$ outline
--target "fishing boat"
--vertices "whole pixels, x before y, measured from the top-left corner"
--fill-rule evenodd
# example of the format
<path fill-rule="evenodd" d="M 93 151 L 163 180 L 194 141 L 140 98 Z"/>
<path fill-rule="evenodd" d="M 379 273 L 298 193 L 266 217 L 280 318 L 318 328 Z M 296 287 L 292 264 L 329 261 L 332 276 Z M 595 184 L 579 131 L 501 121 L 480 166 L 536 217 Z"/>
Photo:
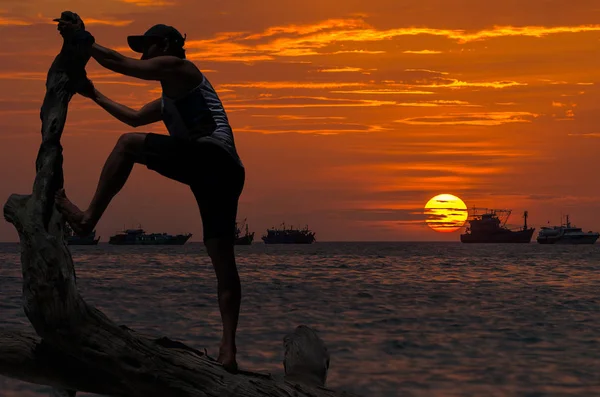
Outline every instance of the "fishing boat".
<path fill-rule="evenodd" d="M 65 224 L 64 231 L 64 235 L 68 245 L 97 245 L 99 241 L 100 237 L 96 238 L 96 231 L 94 230 L 86 236 L 80 236 L 76 235 L 71 227 L 66 222 Z"/>
<path fill-rule="evenodd" d="M 467 221 L 469 225 L 466 229 L 465 233 L 460 235 L 460 241 L 464 243 L 530 243 L 532 236 L 536 228 L 529 228 L 527 224 L 528 211 L 524 211 L 523 217 L 524 221 L 523 226 L 517 229 L 508 228 L 506 224 L 511 214 L 512 210 L 493 209 L 481 208 L 472 208 L 473 213 Z M 482 214 L 477 214 L 481 210 L 485 212 Z"/>
<path fill-rule="evenodd" d="M 287 230 L 283 222 L 281 228 L 277 229 L 275 228 L 267 229 L 267 234 L 261 237 L 265 244 L 312 244 L 315 240 L 315 232 L 311 231 L 307 226 L 303 229 L 296 229 L 291 226 Z"/>
<path fill-rule="evenodd" d="M 238 227 L 238 223 L 236 221 L 235 228 L 235 245 L 251 245 L 253 241 L 255 233 L 256 232 L 249 232 L 248 224 L 247 223 L 245 218 L 242 225 L 242 227 L 243 228 Z M 241 235 L 241 233 L 242 229 L 246 229 L 244 235 Z"/>
<path fill-rule="evenodd" d="M 192 235 L 191 233 L 172 235 L 165 233 L 147 233 L 141 227 L 136 229 L 127 229 L 110 237 L 109 244 L 118 245 L 182 245 L 186 243 Z"/>

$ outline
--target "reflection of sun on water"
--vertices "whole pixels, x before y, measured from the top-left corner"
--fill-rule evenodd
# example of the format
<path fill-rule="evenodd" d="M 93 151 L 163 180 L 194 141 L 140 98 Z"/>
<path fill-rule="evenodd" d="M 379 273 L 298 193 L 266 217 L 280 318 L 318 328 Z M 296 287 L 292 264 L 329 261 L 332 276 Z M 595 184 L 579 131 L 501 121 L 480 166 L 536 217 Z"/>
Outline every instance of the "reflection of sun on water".
<path fill-rule="evenodd" d="M 464 224 L 468 217 L 468 212 L 465 203 L 459 198 L 450 194 L 440 194 L 430 199 L 425 206 L 425 214 L 428 215 L 426 222 L 434 231 L 441 232 L 453 232 L 459 230 Z"/>

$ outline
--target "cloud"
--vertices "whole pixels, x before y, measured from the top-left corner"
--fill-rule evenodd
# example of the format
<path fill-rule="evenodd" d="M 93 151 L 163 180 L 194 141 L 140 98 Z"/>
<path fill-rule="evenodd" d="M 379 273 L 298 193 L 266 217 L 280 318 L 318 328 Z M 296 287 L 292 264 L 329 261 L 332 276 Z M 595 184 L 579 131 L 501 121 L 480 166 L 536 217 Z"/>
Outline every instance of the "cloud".
<path fill-rule="evenodd" d="M 434 156 L 471 156 L 484 157 L 490 159 L 495 158 L 510 157 L 512 158 L 517 157 L 521 157 L 530 156 L 531 152 L 512 150 L 490 149 L 467 150 L 455 149 L 440 149 L 436 150 L 431 150 L 424 153 Z M 444 144 L 439 146 L 445 146 Z"/>
<path fill-rule="evenodd" d="M 0 15 L 0 27 L 3 26 L 26 26 L 31 25 L 34 23 L 33 22 L 22 19 L 7 17 Z"/>
<path fill-rule="evenodd" d="M 541 38 L 553 34 L 591 32 L 600 31 L 600 25 L 594 24 L 592 25 L 568 26 L 545 27 L 543 26 L 525 26 L 521 27 L 505 26 L 495 26 L 491 29 L 486 29 L 470 34 L 466 34 L 464 30 L 457 34 L 451 34 L 447 37 L 453 38 L 462 43 L 482 40 L 500 37 L 519 36 Z"/>
<path fill-rule="evenodd" d="M 227 101 L 226 108 L 241 108 L 245 109 L 258 108 L 267 109 L 271 108 L 275 109 L 280 108 L 299 108 L 322 107 L 371 107 L 396 105 L 395 101 L 371 100 L 364 99 L 360 100 L 342 99 L 322 97 L 298 96 L 283 96 L 281 97 L 268 97 L 249 99 L 237 100 L 235 99 Z"/>
<path fill-rule="evenodd" d="M 431 74 L 448 75 L 450 73 L 446 72 L 439 71 L 427 69 L 412 69 L 408 68 L 410 69 L 405 69 L 406 72 L 420 72 L 424 73 Z"/>
<path fill-rule="evenodd" d="M 470 87 L 491 88 L 495 88 L 500 89 L 515 86 L 522 86 L 529 85 L 526 83 L 522 83 L 514 81 L 490 81 L 470 82 L 447 78 L 436 78 L 437 82 L 432 83 L 414 84 L 395 84 L 393 85 L 418 87 L 433 88 L 444 88 L 457 89 Z"/>
<path fill-rule="evenodd" d="M 56 22 L 52 20 L 57 16 L 50 17 L 39 13 L 33 16 L 25 17 L 21 16 L 17 17 L 13 16 L 6 16 L 6 13 L 0 10 L 0 26 L 28 26 L 36 24 L 47 24 L 56 25 Z M 99 25 L 120 26 L 126 26 L 132 23 L 132 20 L 124 20 L 106 19 L 90 17 L 86 17 L 84 21 L 87 26 Z"/>
<path fill-rule="evenodd" d="M 310 116 L 288 115 L 277 115 L 257 114 L 253 114 L 252 117 L 272 118 L 276 118 L 282 120 L 342 120 L 347 119 L 347 117 L 339 116 Z"/>
<path fill-rule="evenodd" d="M 483 112 L 479 113 L 450 113 L 436 116 L 432 116 L 409 118 L 398 120 L 394 122 L 414 125 L 466 125 L 493 126 L 511 123 L 528 123 L 540 115 L 530 112 Z"/>
<path fill-rule="evenodd" d="M 600 25 L 560 26 L 553 27 L 531 26 L 516 27 L 512 26 L 495 26 L 490 29 L 484 29 L 469 34 L 466 30 L 457 29 L 453 30 L 446 29 L 407 27 L 379 30 L 375 29 L 360 18 L 346 19 L 328 20 L 313 24 L 299 25 L 289 25 L 269 28 L 261 33 L 247 36 L 246 40 L 256 40 L 283 34 L 293 34 L 303 36 L 303 43 L 307 44 L 316 43 L 327 43 L 334 40 L 349 41 L 374 41 L 385 40 L 401 36 L 429 35 L 436 36 L 442 36 L 463 43 L 500 37 L 523 36 L 540 38 L 552 34 L 589 32 L 600 31 Z M 282 39 L 280 43 L 295 43 L 294 39 Z"/>
<path fill-rule="evenodd" d="M 341 49 L 344 43 L 362 45 L 374 42 L 387 41 L 405 36 L 417 36 L 422 35 L 440 37 L 462 44 L 503 37 L 527 37 L 540 38 L 554 34 L 595 32 L 600 30 L 600 25 L 560 26 L 549 27 L 541 26 L 498 26 L 473 32 L 459 29 L 446 29 L 407 27 L 388 29 L 377 29 L 360 18 L 349 18 L 345 19 L 331 19 L 309 24 L 293 24 L 270 27 L 259 33 L 237 32 L 218 33 L 213 39 L 188 41 L 187 48 L 201 50 L 197 52 L 189 52 L 190 59 L 200 59 L 229 62 L 233 61 L 252 62 L 273 60 L 277 57 L 292 57 L 313 56 L 331 54 L 356 53 L 373 54 L 385 51 L 372 51 L 362 48 Z M 405 50 L 404 53 L 413 54 L 438 54 L 442 51 L 426 49 L 422 50 Z M 140 2 L 147 4 L 150 0 Z"/>
<path fill-rule="evenodd" d="M 151 0 L 119 0 L 124 3 L 131 4 L 141 7 L 158 7 L 171 6 L 175 5 L 175 1 L 173 1 Z"/>
<path fill-rule="evenodd" d="M 341 211 L 347 219 L 362 221 L 392 221 L 402 223 L 420 223 L 424 224 L 427 217 L 424 213 L 423 208 L 417 207 L 405 209 L 368 208 L 354 208 L 343 211 Z"/>
<path fill-rule="evenodd" d="M 450 77 L 448 72 L 437 71 L 426 69 L 404 69 L 405 73 L 395 80 L 384 80 L 380 81 L 389 87 L 414 88 L 439 88 L 443 89 L 447 88 L 451 89 L 474 88 L 487 88 L 500 89 L 518 86 L 527 86 L 527 83 L 509 80 L 473 81 L 465 81 Z"/>
<path fill-rule="evenodd" d="M 387 51 L 377 50 L 342 50 L 338 51 L 335 51 L 330 53 L 330 55 L 345 54 L 349 54 L 353 53 L 360 54 L 382 54 L 386 52 Z"/>
<path fill-rule="evenodd" d="M 406 163 L 402 164 L 394 163 L 385 163 L 375 164 L 365 167 L 371 167 L 373 171 L 378 173 L 390 171 L 397 172 L 404 174 L 420 175 L 424 174 L 422 171 L 430 172 L 436 176 L 449 175 L 483 175 L 500 174 L 507 171 L 506 167 L 494 166 L 472 166 L 472 164 L 463 165 L 450 163 L 422 162 L 418 163 Z"/>
<path fill-rule="evenodd" d="M 349 72 L 363 72 L 363 73 L 376 70 L 377 69 L 366 69 L 355 67 L 339 67 L 337 68 L 319 69 L 318 72 L 332 73 Z"/>
<path fill-rule="evenodd" d="M 481 105 L 472 104 L 466 101 L 456 100 L 432 100 L 434 101 L 411 102 L 407 102 L 405 103 L 401 102 L 396 104 L 396 106 L 415 107 L 429 107 L 452 106 L 477 107 L 481 107 Z"/>
<path fill-rule="evenodd" d="M 86 28 L 87 30 L 87 26 L 100 25 L 114 26 L 119 27 L 126 26 L 130 25 L 133 21 L 134 20 L 115 20 L 103 19 L 89 18 L 85 18 L 85 22 Z"/>
<path fill-rule="evenodd" d="M 600 132 L 592 132 L 588 133 L 570 133 L 566 134 L 569 136 L 580 137 L 587 137 L 600 138 Z"/>
<path fill-rule="evenodd" d="M 380 94 L 428 94 L 432 91 L 418 89 L 423 88 L 447 88 L 451 89 L 474 88 L 488 88 L 501 89 L 516 86 L 525 86 L 528 84 L 514 81 L 462 81 L 457 79 L 445 77 L 436 74 L 442 74 L 442 72 L 437 72 L 413 69 L 407 71 L 416 72 L 420 72 L 422 76 L 407 76 L 405 80 L 401 81 L 396 81 L 384 80 L 379 83 L 372 81 L 368 83 L 364 82 L 334 82 L 276 81 L 259 81 L 221 84 L 220 87 L 229 88 L 286 89 L 338 89 L 348 87 L 374 87 L 368 89 L 341 91 L 342 90 L 330 91 L 337 93 L 350 93 L 365 94 L 369 93 Z M 382 82 L 385 87 L 397 87 L 395 88 L 380 88 Z M 419 88 L 416 90 L 409 90 L 409 88 Z"/>
<path fill-rule="evenodd" d="M 442 52 L 443 51 L 431 50 L 407 50 L 402 52 L 406 54 L 411 54 L 426 55 L 441 54 Z"/>
<path fill-rule="evenodd" d="M 335 124 L 314 124 L 297 126 L 289 125 L 283 125 L 278 127 L 270 126 L 261 127 L 256 125 L 236 127 L 235 132 L 240 132 L 266 134 L 301 134 L 324 135 L 337 135 L 351 133 L 371 133 L 380 132 L 386 128 L 375 125 L 366 125 L 343 123 L 337 123 Z M 349 128 L 349 126 L 353 126 L 355 128 Z"/>
<path fill-rule="evenodd" d="M 248 88 L 271 89 L 321 89 L 334 88 L 351 87 L 364 86 L 366 83 L 355 83 L 333 82 L 313 82 L 291 81 L 253 81 L 255 82 L 233 83 L 222 84 L 218 87 L 231 88 Z"/>
<path fill-rule="evenodd" d="M 434 94 L 434 91 L 406 90 L 384 89 L 365 89 L 363 90 L 336 90 L 330 91 L 330 93 L 349 94 L 372 95 L 370 94 L 381 95 L 402 95 L 406 94 L 423 95 Z"/>

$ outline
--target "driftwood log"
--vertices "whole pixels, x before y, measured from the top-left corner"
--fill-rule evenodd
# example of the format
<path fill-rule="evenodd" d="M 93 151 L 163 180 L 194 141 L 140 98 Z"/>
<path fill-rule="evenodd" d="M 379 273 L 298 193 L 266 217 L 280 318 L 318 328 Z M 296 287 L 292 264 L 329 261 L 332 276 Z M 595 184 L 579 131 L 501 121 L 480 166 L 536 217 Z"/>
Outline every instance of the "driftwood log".
<path fill-rule="evenodd" d="M 157 338 L 139 334 L 124 326 L 119 326 L 96 308 L 87 304 L 78 293 L 72 257 L 63 236 L 64 220 L 54 207 L 54 194 L 63 184 L 61 135 L 66 121 L 68 105 L 85 73 L 84 69 L 89 57 L 65 43 L 47 73 L 46 93 L 41 110 L 42 140 L 36 162 L 36 173 L 32 195 L 11 195 L 4 207 L 4 216 L 18 231 L 21 247 L 24 310 L 36 333 L 0 328 L 0 374 L 33 383 L 53 386 L 53 396 L 75 396 L 76 390 L 112 396 L 137 397 L 235 396 L 351 396 L 324 388 L 329 364 L 329 355 L 324 344 L 312 329 L 301 325 L 284 338 L 284 379 L 277 379 L 269 374 L 242 371 L 231 375 L 217 362 L 202 352 L 165 337 Z"/>

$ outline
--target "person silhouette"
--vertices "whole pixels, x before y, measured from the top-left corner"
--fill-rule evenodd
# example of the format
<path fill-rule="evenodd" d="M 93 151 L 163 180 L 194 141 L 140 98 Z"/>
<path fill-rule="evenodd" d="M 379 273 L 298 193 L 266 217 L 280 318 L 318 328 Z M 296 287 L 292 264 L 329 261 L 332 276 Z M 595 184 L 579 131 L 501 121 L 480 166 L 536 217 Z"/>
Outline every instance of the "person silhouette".
<path fill-rule="evenodd" d="M 101 66 L 118 73 L 140 79 L 159 81 L 162 88 L 162 96 L 135 110 L 115 102 L 98 91 L 87 77 L 78 87 L 78 93 L 92 100 L 114 117 L 134 128 L 160 121 L 164 123 L 170 135 L 134 132 L 122 134 L 104 164 L 95 193 L 87 209 L 81 210 L 69 200 L 64 189 L 58 190 L 55 197 L 56 206 L 77 235 L 87 235 L 94 229 L 113 198 L 123 188 L 135 163 L 140 164 L 166 177 L 188 185 L 197 202 L 203 226 L 203 241 L 212 262 L 218 283 L 218 300 L 222 321 L 223 331 L 217 360 L 230 372 L 237 372 L 235 340 L 241 301 L 241 288 L 234 251 L 235 225 L 239 200 L 245 181 L 245 168 L 236 150 L 233 132 L 223 105 L 215 90 L 205 75 L 190 61 L 186 59 L 184 46 L 185 38 L 174 27 L 162 24 L 154 25 L 142 35 L 129 36 L 127 40 L 130 48 L 141 55 L 141 59 L 130 58 L 96 43 L 77 14 L 65 11 L 57 21 L 59 31 L 71 44 L 84 47 Z"/>

